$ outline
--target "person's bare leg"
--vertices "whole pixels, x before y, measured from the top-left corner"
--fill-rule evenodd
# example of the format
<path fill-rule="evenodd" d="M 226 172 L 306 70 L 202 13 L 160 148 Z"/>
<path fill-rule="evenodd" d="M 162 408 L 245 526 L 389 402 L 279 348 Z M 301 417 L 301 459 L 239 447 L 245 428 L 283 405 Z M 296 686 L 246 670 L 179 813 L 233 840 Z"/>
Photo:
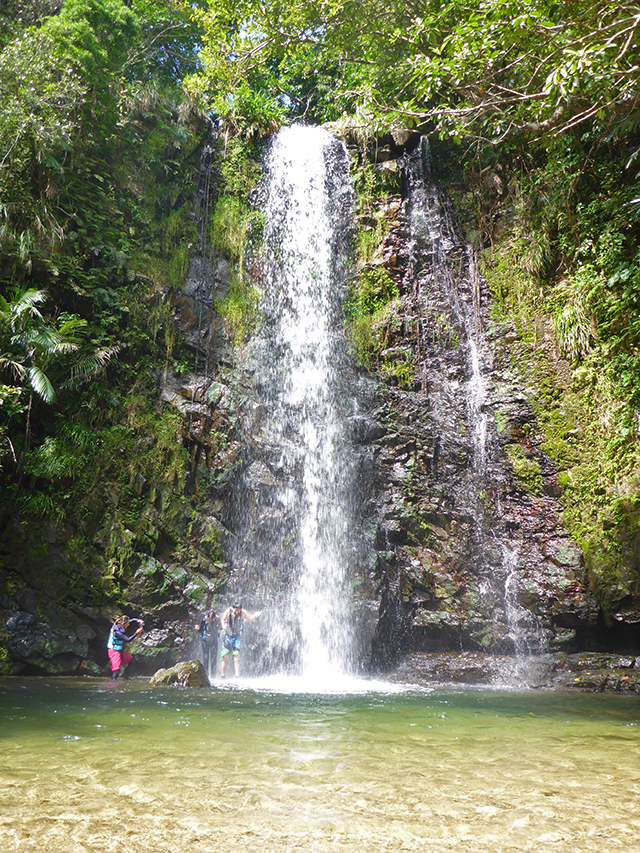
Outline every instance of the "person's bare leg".
<path fill-rule="evenodd" d="M 234 655 L 233 657 L 234 665 L 235 676 L 239 678 L 240 672 L 240 662 L 239 655 Z"/>
<path fill-rule="evenodd" d="M 221 662 L 221 677 L 223 678 L 225 677 L 227 662 L 227 656 L 224 657 L 222 657 Z"/>

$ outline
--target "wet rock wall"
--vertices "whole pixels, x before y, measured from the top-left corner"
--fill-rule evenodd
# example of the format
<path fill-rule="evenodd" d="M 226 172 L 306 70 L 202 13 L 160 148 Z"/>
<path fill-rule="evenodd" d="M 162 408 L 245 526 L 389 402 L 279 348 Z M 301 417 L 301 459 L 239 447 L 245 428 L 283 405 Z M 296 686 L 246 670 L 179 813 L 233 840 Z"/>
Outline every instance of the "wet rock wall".
<path fill-rule="evenodd" d="M 413 371 L 409 387 L 380 384 L 374 418 L 385 431 L 368 445 L 375 472 L 376 569 L 381 599 L 380 617 L 373 644 L 373 661 L 384 668 L 409 651 L 483 650 L 494 653 L 535 654 L 554 649 L 579 649 L 596 642 L 597 607 L 587 594 L 581 554 L 564 529 L 556 471 L 541 447 L 543 441 L 529 398 L 510 360 L 509 345 L 514 339 L 514 329 L 492 322 L 488 289 L 479 275 L 473 249 L 467 243 L 447 195 L 434 180 L 425 142 L 397 163 L 404 177 L 402 195 L 386 203 L 388 231 L 380 257 L 401 293 L 400 307 L 387 329 L 387 357 L 410 348 Z"/>

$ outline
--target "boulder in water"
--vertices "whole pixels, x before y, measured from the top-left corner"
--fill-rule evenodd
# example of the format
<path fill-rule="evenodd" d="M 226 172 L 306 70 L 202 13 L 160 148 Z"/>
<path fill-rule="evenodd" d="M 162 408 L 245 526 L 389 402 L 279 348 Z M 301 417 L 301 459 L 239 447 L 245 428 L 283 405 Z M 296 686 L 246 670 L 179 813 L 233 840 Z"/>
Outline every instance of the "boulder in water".
<path fill-rule="evenodd" d="M 150 679 L 150 686 L 161 686 L 176 685 L 184 687 L 205 687 L 210 686 L 210 682 L 202 664 L 199 660 L 181 661 L 171 668 L 158 670 Z"/>

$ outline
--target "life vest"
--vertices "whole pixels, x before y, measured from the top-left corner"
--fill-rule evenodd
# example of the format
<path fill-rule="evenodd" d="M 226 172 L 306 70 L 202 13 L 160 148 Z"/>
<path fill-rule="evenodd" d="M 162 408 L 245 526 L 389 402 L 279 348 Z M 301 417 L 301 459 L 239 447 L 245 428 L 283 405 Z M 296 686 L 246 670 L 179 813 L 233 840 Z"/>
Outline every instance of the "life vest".
<path fill-rule="evenodd" d="M 230 610 L 225 621 L 226 623 L 226 627 L 225 631 L 227 635 L 232 637 L 241 635 L 243 628 L 243 620 L 242 611 L 236 615 L 232 610 Z"/>
<path fill-rule="evenodd" d="M 210 643 L 217 637 L 216 620 L 209 622 L 204 615 L 201 620 L 199 634 L 202 641 Z"/>
<path fill-rule="evenodd" d="M 107 645 L 107 648 L 117 651 L 122 651 L 124 644 L 123 640 L 115 637 L 114 634 L 115 623 L 111 628 Z"/>

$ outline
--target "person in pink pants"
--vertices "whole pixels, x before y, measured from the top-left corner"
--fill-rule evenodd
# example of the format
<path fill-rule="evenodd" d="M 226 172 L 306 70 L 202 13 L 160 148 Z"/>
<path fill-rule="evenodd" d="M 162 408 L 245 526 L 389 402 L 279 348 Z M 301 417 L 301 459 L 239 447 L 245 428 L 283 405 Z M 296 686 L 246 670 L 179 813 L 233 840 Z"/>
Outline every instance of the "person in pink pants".
<path fill-rule="evenodd" d="M 126 643 L 130 642 L 143 633 L 144 623 L 141 619 L 131 619 L 126 615 L 122 615 L 117 618 L 111 628 L 107 645 L 109 659 L 111 664 L 112 676 L 114 680 L 124 673 L 125 668 L 132 659 L 132 656 L 124 647 Z M 127 627 L 134 622 L 138 624 L 138 628 L 132 635 L 128 636 L 126 632 Z"/>

